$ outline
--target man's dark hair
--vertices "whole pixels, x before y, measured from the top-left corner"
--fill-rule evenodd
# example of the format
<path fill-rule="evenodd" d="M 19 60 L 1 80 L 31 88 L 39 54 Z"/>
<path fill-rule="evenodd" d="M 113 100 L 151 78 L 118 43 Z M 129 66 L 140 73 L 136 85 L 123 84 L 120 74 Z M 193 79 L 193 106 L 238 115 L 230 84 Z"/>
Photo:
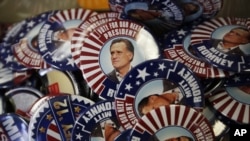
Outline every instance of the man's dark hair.
<path fill-rule="evenodd" d="M 250 42 L 250 32 L 248 28 L 244 27 L 240 27 L 242 26 L 238 27 L 237 27 L 230 30 L 240 29 L 244 31 L 248 32 L 248 36 L 246 37 L 249 42 Z"/>
<path fill-rule="evenodd" d="M 143 98 L 138 104 L 138 109 L 140 116 L 141 116 L 145 115 L 142 113 L 143 108 L 146 106 L 147 106 L 147 105 L 149 101 L 149 97 L 153 95 L 149 95 L 149 96 Z M 160 95 L 157 94 L 152 94 L 158 96 Z"/>
<path fill-rule="evenodd" d="M 125 43 L 128 50 L 134 55 L 134 47 L 131 41 L 127 39 L 123 38 L 119 38 L 112 40 L 110 47 L 111 50 L 111 46 L 116 43 L 123 42 Z M 133 59 L 133 58 L 129 61 L 131 62 Z"/>

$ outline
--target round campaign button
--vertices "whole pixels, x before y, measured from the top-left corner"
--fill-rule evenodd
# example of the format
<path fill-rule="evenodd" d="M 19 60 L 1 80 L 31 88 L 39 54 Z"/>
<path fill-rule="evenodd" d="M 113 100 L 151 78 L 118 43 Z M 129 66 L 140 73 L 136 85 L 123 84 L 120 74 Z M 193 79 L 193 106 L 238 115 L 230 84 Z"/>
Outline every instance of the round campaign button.
<path fill-rule="evenodd" d="M 136 140 L 147 140 L 152 139 L 163 141 L 170 141 L 175 139 L 184 140 L 190 140 L 197 141 L 201 140 L 206 141 L 214 141 L 215 139 L 214 133 L 212 128 L 209 122 L 203 114 L 192 108 L 182 105 L 172 105 L 168 106 L 162 106 L 155 109 L 151 111 L 145 115 L 136 123 L 131 132 L 130 139 L 131 141 Z"/>
<path fill-rule="evenodd" d="M 210 97 L 208 97 L 209 102 L 211 103 L 215 110 L 216 110 L 222 114 L 224 116 L 230 120 L 241 124 L 249 124 L 250 122 L 250 115 L 249 117 L 250 110 L 249 112 L 250 106 L 250 87 L 248 86 L 246 87 L 225 87 L 225 90 L 216 92 L 211 94 Z"/>
<path fill-rule="evenodd" d="M 152 0 L 109 0 L 109 4 L 112 11 L 120 12 L 122 13 L 122 17 L 126 19 L 130 19 L 145 25 L 150 29 L 151 29 L 155 36 L 159 36 L 173 29 L 182 25 L 184 19 L 184 15 L 182 10 L 176 2 L 176 1 L 171 0 L 165 1 L 167 0 L 156 0 L 158 1 Z"/>
<path fill-rule="evenodd" d="M 203 9 L 202 16 L 203 17 L 207 19 L 215 17 L 220 11 L 222 8 L 223 4 L 223 0 L 196 0 L 202 5 Z"/>
<path fill-rule="evenodd" d="M 16 39 L 16 38 L 21 30 L 25 23 L 25 20 L 22 21 L 12 25 L 8 30 L 6 34 L 3 39 L 3 44 L 0 45 L 1 48 L 0 55 L 1 53 L 0 57 L 3 62 L 3 64 L 10 68 L 10 69 L 19 71 L 23 71 L 28 69 L 28 68 L 21 64 L 15 57 L 13 53 L 12 46 L 14 43 Z"/>
<path fill-rule="evenodd" d="M 122 125 L 125 129 L 129 129 L 133 127 L 137 122 L 139 118 L 147 113 L 151 110 L 162 105 L 179 104 L 194 108 L 199 111 L 202 111 L 204 104 L 204 94 L 202 86 L 199 80 L 195 74 L 188 68 L 183 64 L 176 61 L 165 59 L 155 59 L 142 63 L 135 67 L 131 70 L 120 84 L 115 97 L 116 110 L 118 118 Z"/>
<path fill-rule="evenodd" d="M 33 17 L 25 20 L 25 23 L 19 33 L 14 44 L 12 46 L 13 52 L 17 60 L 26 67 L 34 69 L 41 69 L 48 68 L 49 66 L 45 61 L 40 54 L 38 50 L 38 37 L 39 31 L 45 21 L 52 15 L 58 11 L 47 11 Z"/>
<path fill-rule="evenodd" d="M 71 9 L 60 10 L 49 17 L 42 26 L 39 32 L 38 37 L 38 43 L 39 41 L 38 49 L 44 60 L 53 67 L 57 69 L 64 70 L 74 70 L 78 69 L 72 57 L 71 52 L 71 41 L 72 35 L 76 27 L 77 28 L 78 27 L 80 23 L 89 17 L 95 14 L 93 13 L 96 13 L 90 10 L 86 10 L 81 8 L 73 8 Z"/>
<path fill-rule="evenodd" d="M 52 141 L 50 140 L 59 141 L 65 141 L 70 140 L 72 130 L 78 116 L 94 103 L 93 101 L 84 97 L 76 95 L 64 94 L 66 95 L 58 95 L 44 102 L 41 107 L 37 109 L 33 116 L 31 116 L 29 124 L 29 131 L 28 129 L 29 136 L 29 140 L 32 141 L 40 140 L 47 141 Z"/>
<path fill-rule="evenodd" d="M 164 44 L 164 54 L 166 58 L 178 61 L 185 64 L 188 67 L 195 73 L 200 77 L 204 79 L 209 78 L 223 78 L 230 75 L 229 71 L 225 71 L 213 66 L 207 62 L 202 58 L 198 57 L 196 53 L 190 44 L 191 33 L 193 29 L 193 28 L 189 26 L 185 26 L 185 27 L 180 28 L 168 33 L 168 34 L 165 40 L 166 40 Z"/>
<path fill-rule="evenodd" d="M 27 122 L 18 115 L 13 113 L 5 113 L 0 115 L 0 132 L 1 140 L 4 141 L 27 141 L 28 139 L 28 126 Z"/>
<path fill-rule="evenodd" d="M 132 21 L 119 19 L 108 22 L 99 26 L 92 31 L 84 42 L 84 43 L 81 49 L 81 69 L 84 77 L 88 83 L 95 93 L 100 95 L 100 97 L 105 99 L 114 98 L 115 91 L 117 86 L 129 70 L 134 67 L 138 64 L 147 60 L 159 58 L 160 56 L 159 52 L 159 48 L 152 35 L 141 25 Z"/>
<path fill-rule="evenodd" d="M 116 12 L 103 12 L 92 16 L 82 22 L 75 30 L 72 36 L 71 43 L 71 53 L 73 58 L 76 65 L 80 68 L 81 64 L 80 66 L 81 48 L 82 47 L 84 41 L 91 32 L 92 31 L 97 27 L 100 25 L 112 20 L 120 18 L 119 17 L 120 13 Z"/>
<path fill-rule="evenodd" d="M 16 87 L 18 88 L 14 88 L 6 92 L 5 95 L 10 101 L 13 105 L 15 113 L 16 113 L 22 116 L 25 116 L 25 114 L 33 104 L 34 102 L 43 96 L 43 93 L 42 93 L 38 90 L 34 88 L 28 87 Z"/>
<path fill-rule="evenodd" d="M 110 99 L 108 100 L 103 100 L 96 103 L 90 107 L 81 114 L 77 120 L 75 124 L 72 132 L 72 136 L 71 140 L 78 141 L 91 141 L 95 140 L 102 141 L 100 140 L 107 141 L 114 141 L 115 138 L 119 135 L 120 135 L 123 130 L 117 120 L 117 116 L 115 112 L 114 101 Z"/>
<path fill-rule="evenodd" d="M 250 30 L 250 19 L 248 18 L 218 17 L 220 18 L 215 18 L 204 22 L 196 27 L 192 32 L 191 37 L 191 44 L 196 51 L 198 55 L 208 61 L 212 65 L 221 69 L 234 72 L 238 72 L 249 71 L 250 50 L 250 46 L 248 38 L 250 35 L 249 28 Z"/>

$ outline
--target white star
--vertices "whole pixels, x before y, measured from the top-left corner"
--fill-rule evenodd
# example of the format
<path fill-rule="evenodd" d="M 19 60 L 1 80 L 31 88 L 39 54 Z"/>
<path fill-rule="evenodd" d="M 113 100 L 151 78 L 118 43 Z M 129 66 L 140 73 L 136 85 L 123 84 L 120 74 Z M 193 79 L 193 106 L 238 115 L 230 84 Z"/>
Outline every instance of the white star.
<path fill-rule="evenodd" d="M 185 32 L 182 28 L 181 30 L 177 31 L 178 35 L 185 35 L 186 34 L 186 30 Z"/>
<path fill-rule="evenodd" d="M 80 139 L 83 137 L 80 133 L 76 135 L 76 139 L 82 140 Z"/>
<path fill-rule="evenodd" d="M 133 88 L 132 87 L 131 84 L 126 84 L 125 83 L 126 87 L 125 89 L 129 91 Z"/>
<path fill-rule="evenodd" d="M 159 63 L 159 68 L 157 68 L 163 71 L 166 67 L 164 64 L 164 63 L 160 64 Z"/>
<path fill-rule="evenodd" d="M 70 66 L 74 67 L 74 62 L 73 58 L 67 58 L 68 63 L 65 65 L 72 65 Z"/>
<path fill-rule="evenodd" d="M 11 55 L 8 55 L 6 59 L 5 60 L 7 63 L 12 61 L 13 59 Z"/>
<path fill-rule="evenodd" d="M 27 25 L 29 26 L 27 27 L 33 27 L 35 23 L 34 21 L 30 21 Z"/>
<path fill-rule="evenodd" d="M 171 41 L 172 43 L 176 43 L 176 39 L 172 39 Z"/>
<path fill-rule="evenodd" d="M 54 56 L 52 56 L 52 61 L 55 62 L 59 61 L 58 57 Z"/>
<path fill-rule="evenodd" d="M 136 81 L 136 85 L 140 86 L 139 85 L 141 84 L 140 81 Z"/>
<path fill-rule="evenodd" d="M 240 79 L 239 77 L 234 77 L 234 81 L 236 82 L 241 80 Z"/>
<path fill-rule="evenodd" d="M 146 72 L 146 66 L 143 70 L 137 69 L 138 73 L 139 73 L 137 77 L 135 78 L 142 78 L 144 82 L 147 75 L 148 77 L 150 74 Z"/>
<path fill-rule="evenodd" d="M 154 74 L 155 78 L 156 77 L 159 75 L 156 71 Z"/>

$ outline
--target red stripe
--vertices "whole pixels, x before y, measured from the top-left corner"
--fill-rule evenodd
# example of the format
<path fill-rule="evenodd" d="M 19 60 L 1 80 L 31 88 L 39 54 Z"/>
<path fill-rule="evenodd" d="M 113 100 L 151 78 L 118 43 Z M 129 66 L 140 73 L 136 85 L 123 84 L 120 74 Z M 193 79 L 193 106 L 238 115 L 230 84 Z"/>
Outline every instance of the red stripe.
<path fill-rule="evenodd" d="M 175 107 L 175 112 L 174 125 L 178 125 L 178 123 L 180 112 L 180 107 L 178 106 Z"/>
<path fill-rule="evenodd" d="M 94 71 L 92 70 L 100 69 L 100 66 L 98 64 L 97 66 L 89 67 L 86 69 L 84 69 L 84 73 L 88 73 Z"/>
<path fill-rule="evenodd" d="M 227 108 L 230 103 L 232 103 L 233 99 L 230 98 L 229 100 L 225 102 L 222 106 L 218 108 L 219 111 L 223 111 Z"/>
<path fill-rule="evenodd" d="M 99 56 L 99 52 L 95 53 L 82 51 L 81 54 L 81 56 L 89 56 L 98 57 Z M 97 60 L 96 62 L 98 62 Z"/>
<path fill-rule="evenodd" d="M 240 121 L 238 122 L 243 121 L 243 119 L 245 115 L 243 114 L 245 114 L 246 106 L 245 104 L 242 104 L 242 106 L 239 112 L 239 115 L 237 121 Z M 248 122 L 249 123 L 250 123 L 249 119 Z"/>
<path fill-rule="evenodd" d="M 188 115 L 190 111 L 188 108 L 185 108 L 183 116 L 183 120 L 181 122 L 181 126 L 183 126 L 186 121 L 185 119 Z"/>
<path fill-rule="evenodd" d="M 230 110 L 228 114 L 229 117 L 232 117 L 236 110 L 236 109 L 239 105 L 239 103 L 237 101 Z M 232 101 L 233 103 L 233 100 Z"/>
<path fill-rule="evenodd" d="M 97 63 L 99 61 L 95 60 L 82 60 L 81 59 L 80 64 L 86 66 L 86 68 L 88 64 Z"/>
<path fill-rule="evenodd" d="M 213 100 L 212 102 L 215 104 L 220 102 L 224 99 L 228 97 L 228 94 L 226 92 L 222 92 L 216 95 L 222 95 L 222 94 L 224 95 L 218 98 Z M 213 99 L 213 96 L 212 97 Z"/>
<path fill-rule="evenodd" d="M 163 118 L 163 115 L 161 114 L 163 114 L 160 110 L 160 108 L 157 108 L 155 111 L 158 116 L 160 123 L 162 126 L 165 126 Z"/>
<path fill-rule="evenodd" d="M 146 131 L 148 131 L 149 134 L 153 135 L 154 133 L 153 129 L 152 131 L 151 128 L 147 125 L 149 124 L 144 122 L 146 121 L 142 120 L 139 120 L 139 124 L 143 126 L 141 127 L 144 127 Z M 151 114 L 150 116 L 150 114 L 146 114 L 145 116 L 150 119 Z M 151 119 L 152 119 L 152 118 L 151 117 Z"/>

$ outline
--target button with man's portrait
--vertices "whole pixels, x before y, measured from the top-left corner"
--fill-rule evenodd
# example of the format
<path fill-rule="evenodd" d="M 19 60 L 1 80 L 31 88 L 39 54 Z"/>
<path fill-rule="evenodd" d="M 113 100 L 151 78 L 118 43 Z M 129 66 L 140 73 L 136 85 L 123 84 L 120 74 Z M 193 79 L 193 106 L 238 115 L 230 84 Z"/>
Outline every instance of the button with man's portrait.
<path fill-rule="evenodd" d="M 204 95 L 203 88 L 198 77 L 187 67 L 183 64 L 179 62 L 173 60 L 165 59 L 153 59 L 142 63 L 135 67 L 131 70 L 120 84 L 115 97 L 115 102 L 116 110 L 118 118 L 122 125 L 126 129 L 130 129 L 137 123 L 138 119 L 144 115 L 157 107 L 165 105 L 185 105 L 189 107 L 192 107 L 199 111 L 203 111 L 204 101 Z"/>
<path fill-rule="evenodd" d="M 103 100 L 96 103 L 88 108 L 81 114 L 79 116 L 75 123 L 72 133 L 72 137 L 71 140 L 88 141 L 98 140 L 99 141 L 114 141 L 114 139 L 120 135 L 123 130 L 123 129 L 117 119 L 117 116 L 115 111 L 114 102 L 114 101 L 110 99 L 108 100 Z"/>
<path fill-rule="evenodd" d="M 139 120 L 132 129 L 129 140 L 151 140 L 170 141 L 175 140 L 196 141 L 200 140 L 207 141 L 211 141 L 215 140 L 214 132 L 211 125 L 204 115 L 192 108 L 187 106 L 181 105 L 170 105 L 168 106 L 161 106 L 154 109 L 139 119 Z"/>
<path fill-rule="evenodd" d="M 74 61 L 71 54 L 71 40 L 74 30 L 78 27 L 80 23 L 89 17 L 97 13 L 95 12 L 90 10 L 79 8 L 74 8 L 70 9 L 60 10 L 49 17 L 45 22 L 40 29 L 38 37 L 38 49 L 44 60 L 54 68 L 61 70 L 74 70 L 78 69 L 78 68 L 74 62 Z"/>
<path fill-rule="evenodd" d="M 116 12 L 101 12 L 103 13 L 99 13 L 88 18 L 81 23 L 80 24 L 75 30 L 72 36 L 71 43 L 71 53 L 75 63 L 78 67 L 79 69 L 80 67 L 81 48 L 83 45 L 84 41 L 95 28 L 102 24 L 104 24 L 109 21 L 111 21 L 115 19 L 118 19 L 120 15 L 120 13 Z"/>
<path fill-rule="evenodd" d="M 134 1 L 116 0 L 109 0 L 109 4 L 112 11 L 120 12 L 121 13 L 123 18 L 126 19 L 132 20 L 134 21 L 145 25 L 151 29 L 154 36 L 160 36 L 171 30 L 180 26 L 181 26 L 184 20 L 184 15 L 182 10 L 178 4 L 173 0 L 159 0 L 155 1 L 151 0 L 142 0 L 138 1 L 138 0 Z"/>
<path fill-rule="evenodd" d="M 228 17 L 224 18 L 220 17 L 218 18 L 214 18 L 210 20 L 206 21 L 199 25 L 192 31 L 191 36 L 191 44 L 196 51 L 198 55 L 214 66 L 223 70 L 235 72 L 240 72 L 249 71 L 250 65 L 250 55 L 249 57 L 250 51 L 250 24 L 249 18 L 238 18 Z"/>
<path fill-rule="evenodd" d="M 81 48 L 81 58 L 80 67 L 84 77 L 94 92 L 104 99 L 114 99 L 115 92 L 119 84 L 123 79 L 129 71 L 137 65 L 148 60 L 161 58 L 160 57 L 159 47 L 154 38 L 148 30 L 142 25 L 132 21 L 120 19 L 116 19 L 108 22 L 99 26 L 92 31 L 84 42 Z"/>
<path fill-rule="evenodd" d="M 91 100 L 82 96 L 76 95 L 66 94 L 62 94 L 49 98 L 42 103 L 41 102 L 40 108 L 37 108 L 37 109 L 33 114 L 30 119 L 29 124 L 29 129 L 28 133 L 29 137 L 29 140 L 41 140 L 45 141 L 58 140 L 70 140 L 73 127 L 79 115 L 92 105 L 95 103 Z"/>
<path fill-rule="evenodd" d="M 57 11 L 47 11 L 33 17 L 25 20 L 25 23 L 19 33 L 14 44 L 12 46 L 13 52 L 17 60 L 23 65 L 28 68 L 35 69 L 44 69 L 50 67 L 45 61 L 42 57 L 38 50 L 38 36 L 40 29 L 46 20 Z"/>
<path fill-rule="evenodd" d="M 249 115 L 250 111 L 250 89 L 249 85 L 241 85 L 243 86 L 238 86 L 226 87 L 220 91 L 212 93 L 211 94 L 208 98 L 209 102 L 212 104 L 213 108 L 217 111 L 223 116 L 227 118 L 228 122 L 236 123 L 241 124 L 248 124 L 250 123 L 250 119 Z"/>
<path fill-rule="evenodd" d="M 190 42 L 191 34 L 192 30 L 196 29 L 195 28 L 193 24 L 191 28 L 191 26 L 187 26 L 174 30 L 171 32 L 169 32 L 164 42 L 164 54 L 166 58 L 178 61 L 185 64 L 188 67 L 196 74 L 201 78 L 203 79 L 212 78 L 223 78 L 227 76 L 231 75 L 231 72 L 226 71 L 213 66 L 205 60 L 199 56 L 193 48 Z"/>

